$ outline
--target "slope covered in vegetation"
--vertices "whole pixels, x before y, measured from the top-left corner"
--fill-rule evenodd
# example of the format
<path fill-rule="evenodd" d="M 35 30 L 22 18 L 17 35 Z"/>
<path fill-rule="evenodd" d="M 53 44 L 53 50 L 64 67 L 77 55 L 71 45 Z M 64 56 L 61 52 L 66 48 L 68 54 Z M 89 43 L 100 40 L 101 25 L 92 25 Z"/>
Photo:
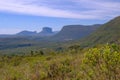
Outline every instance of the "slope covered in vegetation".
<path fill-rule="evenodd" d="M 84 49 L 82 50 L 78 48 L 74 47 L 66 51 L 60 52 L 49 52 L 49 54 L 46 54 L 42 52 L 37 53 L 39 54 L 34 54 L 33 50 L 32 52 L 31 50 L 31 54 L 27 55 L 19 56 L 1 56 L 0 59 L 0 80 L 119 80 L 120 78 L 120 47 L 114 44 L 111 45 L 107 44 L 105 45 L 101 45 L 94 48 Z"/>
<path fill-rule="evenodd" d="M 114 19 L 105 24 L 100 27 L 93 33 L 89 36 L 85 38 L 82 40 L 81 41 L 81 45 L 86 46 L 94 45 L 98 44 L 111 43 L 115 43 L 120 44 L 120 16 L 118 17 L 117 17 Z"/>

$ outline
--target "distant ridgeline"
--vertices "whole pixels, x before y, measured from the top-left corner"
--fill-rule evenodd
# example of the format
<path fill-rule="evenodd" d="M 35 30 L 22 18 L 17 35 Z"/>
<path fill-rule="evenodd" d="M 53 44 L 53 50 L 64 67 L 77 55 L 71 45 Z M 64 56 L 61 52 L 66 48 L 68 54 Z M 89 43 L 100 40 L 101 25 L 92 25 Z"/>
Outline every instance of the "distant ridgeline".
<path fill-rule="evenodd" d="M 63 27 L 61 31 L 57 34 L 53 36 L 52 37 L 53 40 L 64 41 L 75 40 L 80 39 L 89 35 L 93 32 L 99 27 L 102 26 L 100 24 L 97 24 L 93 25 L 68 25 Z"/>
<path fill-rule="evenodd" d="M 24 48 L 28 47 L 33 48 L 31 47 L 37 48 L 35 47 L 44 48 L 55 48 L 66 45 L 76 44 L 77 44 L 83 47 L 93 46 L 98 44 L 113 43 L 120 44 L 120 17 L 116 17 L 116 18 L 102 25 L 98 24 L 92 25 L 69 25 L 65 26 L 60 30 L 62 31 L 57 32 L 53 32 L 51 28 L 47 27 L 44 27 L 42 31 L 38 33 L 35 31 L 23 31 L 14 35 L 1 35 L 0 38 L 0 50 L 7 49 L 23 48 L 24 46 Z M 68 41 L 68 44 L 67 43 Z"/>
<path fill-rule="evenodd" d="M 0 35 L 0 50 L 20 48 L 27 47 L 37 47 L 35 46 L 42 48 L 47 48 L 45 47 L 49 48 L 50 46 L 50 48 L 54 46 L 54 47 L 59 46 L 57 47 L 61 46 L 57 44 L 60 44 L 60 43 L 65 41 L 78 40 L 89 35 L 93 32 L 100 26 L 102 25 L 86 25 L 88 26 L 82 25 L 67 25 L 69 26 L 64 26 L 61 31 L 57 32 L 59 31 L 52 31 L 52 28 L 46 27 L 43 28 L 41 32 L 37 33 L 36 31 L 22 31 L 14 35 Z M 59 43 L 58 42 L 59 40 Z"/>
<path fill-rule="evenodd" d="M 43 36 L 41 37 L 48 36 L 52 36 L 56 34 L 56 32 L 54 32 L 53 33 L 52 28 L 46 27 L 44 27 L 41 32 L 37 33 L 36 31 L 31 32 L 33 31 L 22 31 L 16 34 L 16 35 L 23 36 Z"/>
<path fill-rule="evenodd" d="M 25 30 L 13 35 L 0 35 L 0 38 L 8 38 L 9 37 L 10 38 L 15 37 L 19 38 L 20 37 L 21 38 L 22 37 L 26 38 L 25 37 L 33 36 L 34 38 L 38 37 L 36 38 L 40 37 L 44 38 L 43 37 L 49 37 L 49 39 L 47 38 L 47 40 L 52 41 L 66 41 L 80 39 L 87 36 L 93 32 L 100 26 L 102 26 L 100 24 L 96 24 L 94 25 L 68 25 L 63 27 L 61 31 L 52 31 L 52 28 L 46 27 L 43 28 L 41 32 L 37 33 L 36 31 L 29 31 Z"/>

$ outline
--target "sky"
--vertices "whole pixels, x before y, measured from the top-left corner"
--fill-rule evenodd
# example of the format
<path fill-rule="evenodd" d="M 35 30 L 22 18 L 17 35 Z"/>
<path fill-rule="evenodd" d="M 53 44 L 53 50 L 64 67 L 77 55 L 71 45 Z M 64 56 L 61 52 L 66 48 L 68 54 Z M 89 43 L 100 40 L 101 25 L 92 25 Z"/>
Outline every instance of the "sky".
<path fill-rule="evenodd" d="M 49 27 L 53 28 L 54 31 L 60 31 L 63 26 L 68 25 L 78 24 L 85 25 L 99 24 L 103 24 L 107 22 L 111 19 L 120 15 L 120 0 L 0 0 L 0 34 L 14 34 L 23 30 L 35 31 L 39 32 L 41 31 L 43 27 Z"/>

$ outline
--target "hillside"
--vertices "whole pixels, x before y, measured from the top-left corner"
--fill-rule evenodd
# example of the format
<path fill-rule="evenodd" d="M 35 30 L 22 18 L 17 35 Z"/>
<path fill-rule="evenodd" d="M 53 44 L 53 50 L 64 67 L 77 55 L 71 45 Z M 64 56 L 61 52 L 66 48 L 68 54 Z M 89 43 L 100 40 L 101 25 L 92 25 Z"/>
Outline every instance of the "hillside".
<path fill-rule="evenodd" d="M 54 36 L 53 35 L 52 39 L 57 40 L 63 41 L 74 40 L 82 38 L 87 36 L 93 32 L 100 26 L 102 25 L 97 25 L 99 24 L 95 25 L 87 25 L 89 26 L 81 25 L 72 25 L 64 26 L 60 32 Z"/>
<path fill-rule="evenodd" d="M 120 51 L 119 49 L 120 47 L 116 45 L 101 45 L 101 46 L 93 48 L 86 49 L 84 50 L 76 49 L 71 49 L 67 51 L 61 52 L 55 52 L 46 50 L 47 52 L 48 53 L 41 51 L 36 51 L 32 50 L 31 53 L 27 54 L 20 55 L 18 54 L 10 56 L 0 56 L 0 80 L 119 80 L 120 78 Z"/>
<path fill-rule="evenodd" d="M 80 45 L 84 46 L 88 46 L 98 44 L 111 43 L 115 43 L 120 44 L 120 16 L 118 17 L 117 17 L 103 25 L 99 28 L 93 33 L 89 36 L 85 38 L 80 41 L 82 44 Z"/>

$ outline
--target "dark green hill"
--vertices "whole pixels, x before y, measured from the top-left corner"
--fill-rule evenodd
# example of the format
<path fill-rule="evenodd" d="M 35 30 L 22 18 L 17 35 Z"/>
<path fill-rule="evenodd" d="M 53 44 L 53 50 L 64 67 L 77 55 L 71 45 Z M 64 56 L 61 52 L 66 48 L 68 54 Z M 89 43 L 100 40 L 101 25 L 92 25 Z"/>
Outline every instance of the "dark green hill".
<path fill-rule="evenodd" d="M 120 16 L 118 17 L 117 17 L 114 19 L 108 22 L 100 27 L 93 33 L 89 36 L 85 38 L 80 41 L 82 46 L 87 46 L 99 44 L 110 43 L 115 43 L 120 44 Z"/>

